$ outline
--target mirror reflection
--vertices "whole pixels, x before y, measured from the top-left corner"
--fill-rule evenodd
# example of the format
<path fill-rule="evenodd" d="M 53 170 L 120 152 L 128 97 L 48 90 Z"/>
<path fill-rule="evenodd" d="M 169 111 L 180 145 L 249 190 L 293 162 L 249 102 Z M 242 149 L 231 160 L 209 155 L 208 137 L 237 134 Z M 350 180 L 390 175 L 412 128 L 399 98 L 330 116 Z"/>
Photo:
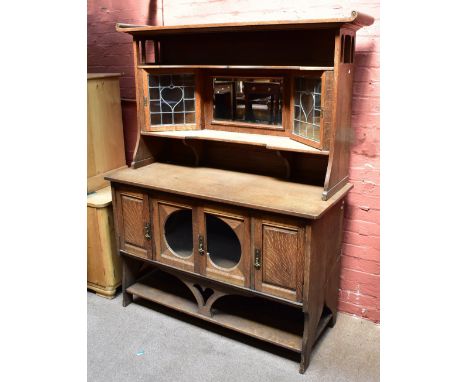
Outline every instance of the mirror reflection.
<path fill-rule="evenodd" d="M 224 121 L 235 121 L 262 124 L 282 126 L 282 102 L 283 82 L 281 78 L 214 78 L 213 83 L 214 90 L 213 94 L 213 119 Z"/>

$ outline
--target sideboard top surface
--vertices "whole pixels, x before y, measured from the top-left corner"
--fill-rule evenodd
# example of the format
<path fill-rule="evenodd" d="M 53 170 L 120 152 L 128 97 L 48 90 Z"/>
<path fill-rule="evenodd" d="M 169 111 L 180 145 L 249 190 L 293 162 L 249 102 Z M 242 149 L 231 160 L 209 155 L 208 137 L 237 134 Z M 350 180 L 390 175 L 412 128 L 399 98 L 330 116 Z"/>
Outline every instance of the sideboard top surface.
<path fill-rule="evenodd" d="M 245 30 L 250 30 L 254 31 L 269 30 L 306 29 L 312 29 L 328 27 L 339 27 L 342 25 L 347 24 L 357 29 L 366 26 L 371 25 L 374 21 L 373 17 L 363 13 L 352 10 L 344 14 L 334 15 L 328 14 L 318 15 L 314 19 L 292 20 L 254 21 L 227 23 L 206 24 L 184 25 L 161 26 L 137 25 L 121 23 L 117 23 L 116 30 L 122 32 L 129 33 L 133 35 L 150 34 L 154 35 L 216 32 L 223 32 Z"/>
<path fill-rule="evenodd" d="M 272 177 L 204 167 L 190 167 L 161 163 L 154 163 L 137 169 L 128 168 L 116 171 L 105 178 L 114 182 L 204 199 L 219 202 L 310 219 L 318 219 L 326 211 L 342 199 L 353 186 L 349 183 L 332 197 L 326 201 L 321 200 L 323 187 L 290 182 Z"/>

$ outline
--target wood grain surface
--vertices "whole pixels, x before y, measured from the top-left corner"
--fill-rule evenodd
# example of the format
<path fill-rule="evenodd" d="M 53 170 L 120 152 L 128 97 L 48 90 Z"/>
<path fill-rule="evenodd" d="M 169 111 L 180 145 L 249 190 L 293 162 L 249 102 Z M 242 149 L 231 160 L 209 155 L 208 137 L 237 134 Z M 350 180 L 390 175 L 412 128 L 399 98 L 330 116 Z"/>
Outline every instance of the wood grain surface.
<path fill-rule="evenodd" d="M 153 163 L 135 170 L 130 168 L 115 172 L 106 178 L 110 181 L 188 196 L 192 196 L 215 201 L 306 218 L 317 219 L 329 208 L 343 198 L 352 187 L 352 184 L 347 184 L 329 200 L 321 201 L 322 187 L 290 182 L 270 177 L 211 168 L 180 166 L 162 163 Z M 190 187 L 186 186 L 190 179 Z"/>

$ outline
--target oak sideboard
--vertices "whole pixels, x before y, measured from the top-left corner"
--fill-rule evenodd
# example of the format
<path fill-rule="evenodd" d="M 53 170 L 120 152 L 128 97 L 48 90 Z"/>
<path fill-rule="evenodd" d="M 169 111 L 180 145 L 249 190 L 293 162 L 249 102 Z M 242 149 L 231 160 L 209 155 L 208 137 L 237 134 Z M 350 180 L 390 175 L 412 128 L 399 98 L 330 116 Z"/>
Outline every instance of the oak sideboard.
<path fill-rule="evenodd" d="M 345 195 L 353 188 L 348 177 L 350 145 L 352 141 L 351 110 L 356 31 L 373 23 L 373 17 L 353 11 L 342 17 L 291 21 L 169 26 L 144 26 L 117 24 L 117 31 L 132 35 L 139 135 L 131 167 L 106 175 L 112 187 L 117 244 L 123 263 L 123 304 L 127 307 L 137 296 L 198 318 L 299 353 L 301 374 L 308 368 L 312 347 L 322 332 L 336 322 Z"/>

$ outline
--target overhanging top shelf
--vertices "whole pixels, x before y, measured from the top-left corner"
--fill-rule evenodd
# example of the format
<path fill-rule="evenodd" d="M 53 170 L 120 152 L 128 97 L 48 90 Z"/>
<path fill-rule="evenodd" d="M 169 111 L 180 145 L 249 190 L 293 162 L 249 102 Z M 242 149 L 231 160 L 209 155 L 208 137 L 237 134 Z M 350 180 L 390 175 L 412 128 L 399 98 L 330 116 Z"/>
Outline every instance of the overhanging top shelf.
<path fill-rule="evenodd" d="M 170 26 L 160 26 L 138 25 L 119 23 L 116 24 L 117 31 L 131 34 L 135 36 L 144 35 L 151 35 L 155 36 L 160 35 L 188 34 L 199 33 L 225 32 L 238 31 L 257 31 L 280 30 L 309 29 L 318 29 L 338 27 L 344 24 L 348 24 L 351 28 L 358 29 L 362 27 L 371 25 L 374 21 L 373 17 L 353 10 L 346 15 L 330 17 L 321 17 L 312 19 L 298 20 L 266 21 L 207 24 L 178 25 Z"/>

